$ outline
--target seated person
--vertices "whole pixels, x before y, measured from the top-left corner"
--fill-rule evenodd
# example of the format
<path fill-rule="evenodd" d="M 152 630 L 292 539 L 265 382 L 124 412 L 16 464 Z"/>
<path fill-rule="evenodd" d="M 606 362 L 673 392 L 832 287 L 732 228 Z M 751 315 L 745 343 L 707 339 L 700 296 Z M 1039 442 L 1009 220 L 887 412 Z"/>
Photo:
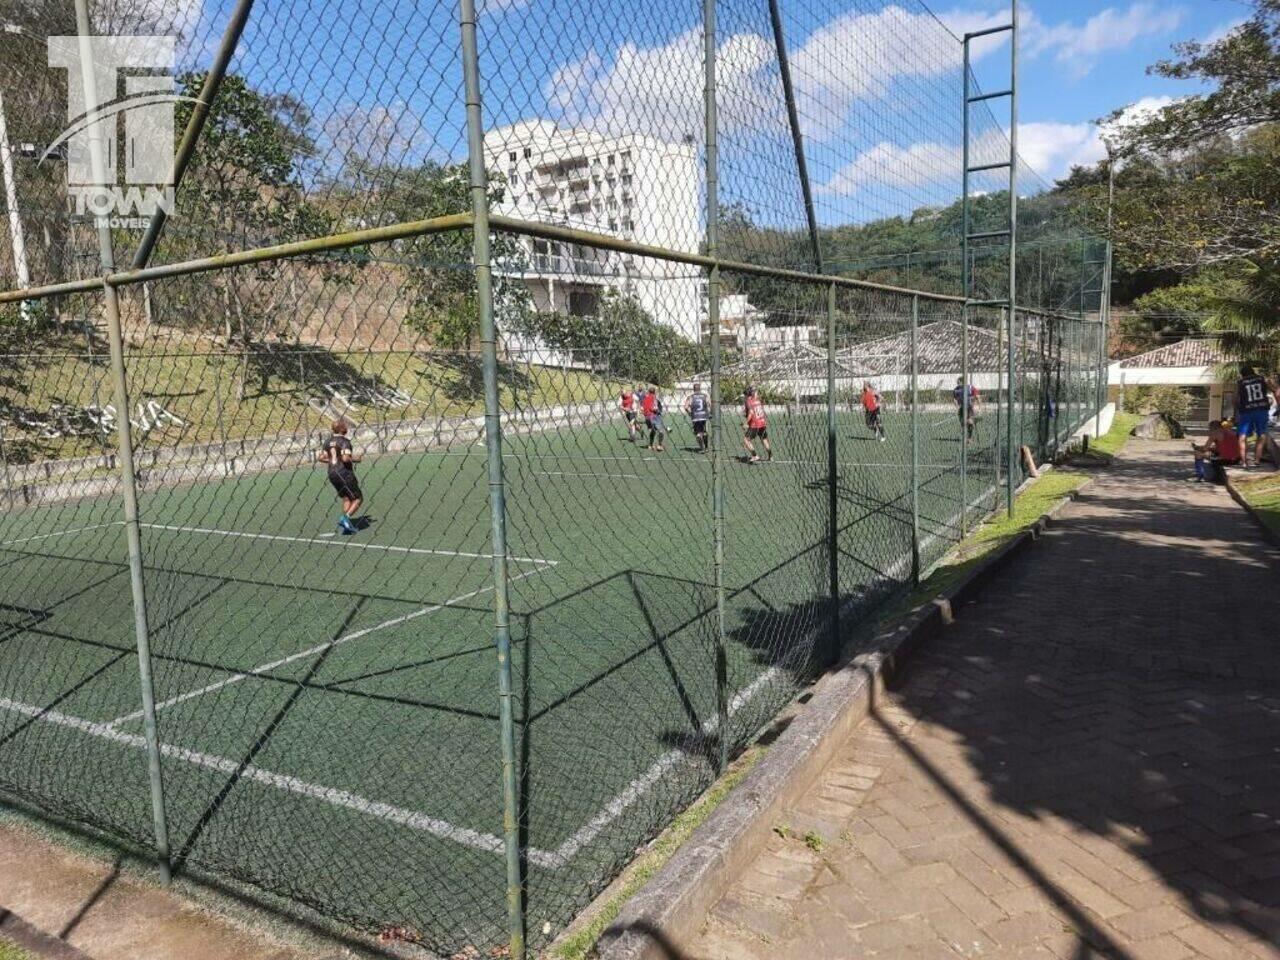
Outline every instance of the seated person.
<path fill-rule="evenodd" d="M 1210 421 L 1208 438 L 1204 444 L 1191 444 L 1195 455 L 1195 478 L 1197 482 L 1223 482 L 1225 476 L 1223 467 L 1239 463 L 1239 446 L 1231 420 Z"/>

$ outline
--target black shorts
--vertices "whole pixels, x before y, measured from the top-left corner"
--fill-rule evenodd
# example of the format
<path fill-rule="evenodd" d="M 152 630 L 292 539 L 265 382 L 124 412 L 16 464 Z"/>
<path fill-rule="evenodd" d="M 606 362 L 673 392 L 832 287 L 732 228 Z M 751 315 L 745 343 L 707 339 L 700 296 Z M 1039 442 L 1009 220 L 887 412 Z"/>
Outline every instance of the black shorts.
<path fill-rule="evenodd" d="M 624 415 L 627 421 L 630 423 L 634 422 L 636 418 L 635 410 L 625 410 Z"/>
<path fill-rule="evenodd" d="M 865 422 L 868 427 L 875 427 L 879 425 L 880 421 L 880 411 L 879 408 L 865 411 Z"/>
<path fill-rule="evenodd" d="M 329 480 L 339 497 L 352 500 L 364 498 L 354 471 L 347 471 L 339 473 L 330 472 L 328 476 Z"/>
<path fill-rule="evenodd" d="M 697 436 L 705 435 L 707 431 L 707 420 L 693 420 L 692 425 L 693 433 Z"/>
<path fill-rule="evenodd" d="M 766 425 L 761 427 L 748 427 L 746 433 L 746 438 L 749 440 L 759 439 L 768 440 L 768 429 Z"/>

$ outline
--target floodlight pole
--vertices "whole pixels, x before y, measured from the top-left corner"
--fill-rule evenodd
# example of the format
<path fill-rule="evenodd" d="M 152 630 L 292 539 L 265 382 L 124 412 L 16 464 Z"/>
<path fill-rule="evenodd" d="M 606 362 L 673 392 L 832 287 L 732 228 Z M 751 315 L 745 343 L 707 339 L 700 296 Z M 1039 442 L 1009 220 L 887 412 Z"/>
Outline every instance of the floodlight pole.
<path fill-rule="evenodd" d="M 482 355 L 486 455 L 490 511 L 494 598 L 494 636 L 497 655 L 504 842 L 506 862 L 506 894 L 510 957 L 514 960 L 525 959 L 525 912 L 520 841 L 518 779 L 512 681 L 508 555 L 497 350 L 490 243 L 488 176 L 483 150 L 484 133 L 475 0 L 460 0 L 460 23 L 467 129 L 469 183 L 473 221 L 473 253 Z"/>
<path fill-rule="evenodd" d="M 126 540 L 137 653 L 149 783 L 157 860 L 163 884 L 171 881 L 171 864 L 149 641 L 149 629 L 128 391 L 118 293 L 107 278 L 115 269 L 111 229 L 105 218 L 97 218 L 100 263 L 103 274 L 102 285 L 110 351 L 110 373 L 114 388 Z M 93 112 L 100 103 L 97 91 L 88 0 L 75 0 L 79 55 L 86 109 Z M 110 183 L 104 146 L 100 138 L 103 121 L 91 124 L 88 141 L 94 186 L 103 187 Z"/>
<path fill-rule="evenodd" d="M 2 92 L 0 92 L 0 172 L 3 176 L 7 216 L 17 284 L 20 289 L 30 287 L 30 276 L 24 235 L 20 218 L 12 147 L 9 140 Z M 24 322 L 30 319 L 31 303 L 25 300 L 20 302 L 20 313 Z"/>
<path fill-rule="evenodd" d="M 709 270 L 707 301 L 711 356 L 710 397 L 712 408 L 711 439 L 711 484 L 713 539 L 713 568 L 716 616 L 715 625 L 715 673 L 718 747 L 717 770 L 721 773 L 727 766 L 729 749 L 728 678 L 727 673 L 724 535 L 725 525 L 723 475 L 724 438 L 721 405 L 720 266 L 714 261 Z M 718 132 L 716 70 L 716 0 L 703 0 L 703 47 L 706 205 L 706 245 L 709 257 L 718 258 Z"/>

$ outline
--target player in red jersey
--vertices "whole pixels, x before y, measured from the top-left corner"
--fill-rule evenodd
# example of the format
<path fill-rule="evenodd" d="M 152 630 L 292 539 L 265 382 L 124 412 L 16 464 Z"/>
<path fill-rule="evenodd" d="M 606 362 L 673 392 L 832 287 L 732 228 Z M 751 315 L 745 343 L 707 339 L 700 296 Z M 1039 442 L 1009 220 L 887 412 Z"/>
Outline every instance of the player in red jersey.
<path fill-rule="evenodd" d="M 634 444 L 636 437 L 636 407 L 635 392 L 630 389 L 624 389 L 620 394 L 620 406 L 627 424 L 630 439 Z"/>
<path fill-rule="evenodd" d="M 886 437 L 881 418 L 882 397 L 879 392 L 875 390 L 871 383 L 867 380 L 864 384 L 861 396 L 861 401 L 864 411 L 866 425 L 881 442 L 885 441 Z"/>
<path fill-rule="evenodd" d="M 745 394 L 744 411 L 744 445 L 749 455 L 749 462 L 754 463 L 759 462 L 760 458 L 755 449 L 753 442 L 757 438 L 761 440 L 768 460 L 772 461 L 773 457 L 768 432 L 768 423 L 763 403 L 755 387 L 748 387 Z"/>

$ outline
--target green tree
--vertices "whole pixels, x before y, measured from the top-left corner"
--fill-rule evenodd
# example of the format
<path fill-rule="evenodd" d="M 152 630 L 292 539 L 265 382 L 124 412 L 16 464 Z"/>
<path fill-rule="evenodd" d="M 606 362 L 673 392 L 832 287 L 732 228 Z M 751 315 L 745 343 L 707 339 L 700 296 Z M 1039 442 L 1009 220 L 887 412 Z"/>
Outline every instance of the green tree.
<path fill-rule="evenodd" d="M 596 368 L 622 379 L 668 386 L 696 371 L 702 361 L 702 350 L 670 327 L 655 321 L 637 300 L 628 294 L 607 290 L 600 299 L 598 310 L 594 314 L 582 316 L 557 313 L 529 313 L 523 319 L 519 331 Z"/>
<path fill-rule="evenodd" d="M 1194 277 L 1178 284 L 1158 288 L 1135 299 L 1133 303 L 1133 312 L 1118 318 L 1118 331 L 1123 341 L 1126 353 L 1142 352 L 1184 337 L 1205 332 L 1210 318 L 1218 308 L 1218 300 L 1225 277 L 1220 270 Z"/>
<path fill-rule="evenodd" d="M 1176 269 L 1189 279 L 1144 304 L 1154 308 L 1194 307 L 1205 312 L 1204 328 L 1217 333 L 1232 356 L 1264 362 L 1273 369 L 1280 358 L 1276 350 L 1280 316 L 1280 180 L 1275 174 L 1280 162 L 1280 0 L 1253 0 L 1251 18 L 1213 44 L 1185 43 L 1175 48 L 1176 57 L 1154 64 L 1151 71 L 1166 78 L 1198 81 L 1209 89 L 1178 100 L 1137 123 L 1115 125 L 1115 138 L 1126 165 L 1117 179 L 1114 238 L 1120 260 L 1134 267 Z M 1082 189 L 1091 196 L 1093 216 L 1100 220 L 1105 212 L 1104 188 L 1095 183 Z"/>
<path fill-rule="evenodd" d="M 315 154 L 308 111 L 290 95 L 268 95 L 253 89 L 242 76 L 228 74 L 212 106 L 195 153 L 177 195 L 178 211 L 167 227 L 162 242 L 162 257 L 178 259 L 270 245 L 327 234 L 335 221 L 303 190 L 302 167 Z M 287 332 L 301 312 L 299 278 L 307 280 L 301 261 L 277 261 L 154 285 L 153 299 L 160 322 L 207 329 L 213 316 L 229 347 L 241 351 L 238 396 L 245 396 L 250 369 L 256 362 L 254 343 Z M 205 73 L 187 73 L 178 77 L 179 92 L 194 98 L 205 82 Z M 183 131 L 193 104 L 182 100 L 175 111 L 175 128 Z M 266 391 L 270 364 L 257 364 L 261 391 Z M 219 309 L 210 310 L 210 285 Z"/>
<path fill-rule="evenodd" d="M 472 259 L 472 233 L 468 230 L 454 230 L 396 241 L 392 246 L 392 258 L 403 273 L 402 297 L 407 301 L 404 324 L 439 347 L 454 350 L 471 349 L 479 339 L 479 309 Z M 471 209 L 469 178 L 466 164 L 442 165 L 429 160 L 412 169 L 390 168 L 349 157 L 344 178 L 346 191 L 369 207 L 376 205 L 376 220 L 380 223 L 404 222 L 462 213 Z M 500 269 L 494 271 L 494 305 L 496 322 L 500 327 L 517 328 L 531 307 L 526 287 L 518 275 L 525 257 L 519 240 L 501 232 L 492 239 L 491 256 Z M 506 187 L 496 176 L 488 196 L 491 203 L 500 203 Z M 354 256 L 371 256 L 365 249 Z"/>

